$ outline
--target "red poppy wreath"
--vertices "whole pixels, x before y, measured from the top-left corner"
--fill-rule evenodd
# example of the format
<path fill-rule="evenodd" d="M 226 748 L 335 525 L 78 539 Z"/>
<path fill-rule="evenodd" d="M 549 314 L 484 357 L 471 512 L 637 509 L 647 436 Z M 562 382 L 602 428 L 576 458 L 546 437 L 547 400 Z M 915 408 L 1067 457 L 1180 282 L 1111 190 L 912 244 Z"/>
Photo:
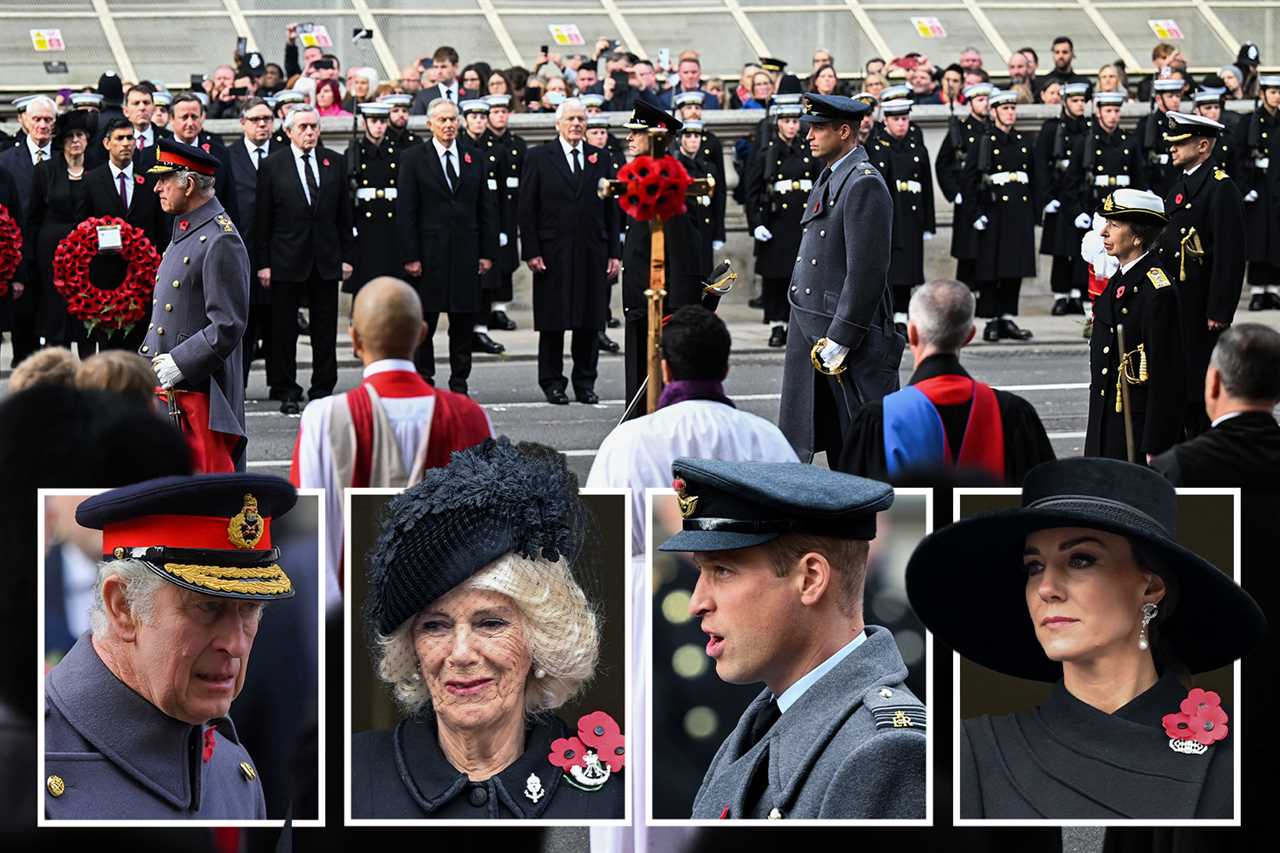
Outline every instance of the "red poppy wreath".
<path fill-rule="evenodd" d="M 648 156 L 642 156 L 634 159 L 618 172 L 618 179 L 626 183 L 626 190 L 619 198 L 619 204 L 628 215 L 639 221 L 648 221 L 656 217 L 665 220 L 686 212 L 685 196 L 692 179 L 682 165 L 672 157 L 666 156 L 658 159 Z"/>
<path fill-rule="evenodd" d="M 91 332 L 99 325 L 113 331 L 129 331 L 134 324 L 145 318 L 154 288 L 160 256 L 142 230 L 117 217 L 106 216 L 83 220 L 58 246 L 54 255 L 53 275 L 55 288 L 67 303 L 68 314 L 84 322 L 86 330 Z M 127 265 L 125 278 L 117 288 L 109 290 L 98 288 L 89 279 L 89 264 L 99 251 L 97 229 L 101 226 L 119 226 L 121 230 L 121 255 Z"/>
<path fill-rule="evenodd" d="M 22 259 L 22 237 L 21 230 L 7 208 L 0 203 L 0 299 L 8 294 L 10 284 Z"/>

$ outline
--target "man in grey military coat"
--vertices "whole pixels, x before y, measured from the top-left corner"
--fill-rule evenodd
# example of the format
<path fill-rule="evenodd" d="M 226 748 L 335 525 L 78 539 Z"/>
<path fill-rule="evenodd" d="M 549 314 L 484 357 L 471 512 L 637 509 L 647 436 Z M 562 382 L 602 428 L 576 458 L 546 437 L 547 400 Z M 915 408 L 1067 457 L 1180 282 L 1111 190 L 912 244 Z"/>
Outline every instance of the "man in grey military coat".
<path fill-rule="evenodd" d="M 870 540 L 875 537 L 876 513 L 890 508 L 895 494 L 889 485 L 800 463 L 731 462 L 682 458 L 672 464 L 683 530 L 659 547 L 664 551 L 691 551 L 700 574 L 688 607 L 708 636 L 707 651 L 720 678 L 735 685 L 763 681 L 767 687 L 750 705 L 714 757 L 694 800 L 693 819 L 922 819 L 925 814 L 926 715 L 924 706 L 903 683 L 909 674 L 889 629 L 863 624 L 862 603 Z"/>
<path fill-rule="evenodd" d="M 172 240 L 165 252 L 157 274 L 152 316 L 140 353 L 150 360 L 162 387 L 207 396 L 207 405 L 194 410 L 208 417 L 200 424 L 189 417 L 185 426 L 205 437 L 199 444 L 207 450 L 197 462 L 200 470 L 244 470 L 247 438 L 244 414 L 244 383 L 242 343 L 248 321 L 250 274 L 246 247 L 233 222 L 215 196 L 214 175 L 220 161 L 203 150 L 168 139 L 160 139 L 156 162 L 147 172 L 157 176 L 155 187 L 165 213 L 173 217 Z"/>
<path fill-rule="evenodd" d="M 880 399 L 899 388 L 898 370 L 905 342 L 892 323 L 892 292 L 888 282 L 893 210 L 888 187 L 857 141 L 859 125 L 870 107 L 845 96 L 806 94 L 801 122 L 808 126 L 807 140 L 814 156 L 827 163 L 810 193 L 801 222 L 802 237 L 788 292 L 790 307 L 790 331 L 785 360 L 779 425 L 802 461 L 810 461 L 816 452 L 825 451 L 834 463 L 854 412 L 865 402 Z"/>
<path fill-rule="evenodd" d="M 45 693 L 44 768 L 44 815 L 49 820 L 247 820 L 267 818 L 261 780 L 227 713 L 243 684 L 265 602 L 294 596 L 292 582 L 279 566 L 280 551 L 271 546 L 270 523 L 295 505 L 297 493 L 287 481 L 266 475 L 166 476 L 91 496 L 76 509 L 77 524 L 103 531 L 103 549 L 90 616 L 91 627 L 48 674 Z"/>

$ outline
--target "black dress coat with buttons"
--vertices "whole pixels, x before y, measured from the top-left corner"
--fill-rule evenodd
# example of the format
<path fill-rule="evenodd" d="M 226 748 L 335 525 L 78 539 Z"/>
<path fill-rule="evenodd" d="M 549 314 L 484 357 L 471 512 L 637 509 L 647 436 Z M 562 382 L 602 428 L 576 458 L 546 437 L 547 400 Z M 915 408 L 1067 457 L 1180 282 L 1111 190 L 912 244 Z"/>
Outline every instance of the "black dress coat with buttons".
<path fill-rule="evenodd" d="M 1165 195 L 1177 177 L 1179 170 L 1172 164 L 1168 143 L 1163 142 L 1163 134 L 1167 127 L 1167 118 L 1164 112 L 1156 110 L 1139 119 L 1135 129 L 1135 135 L 1141 147 L 1147 186 L 1158 195 Z"/>
<path fill-rule="evenodd" d="M 507 236 L 506 246 L 500 245 L 494 268 L 482 278 L 483 289 L 496 301 L 508 301 L 513 297 L 511 277 L 520 264 L 520 254 L 518 246 L 519 200 L 528 145 L 524 139 L 509 131 L 500 136 L 487 129 L 480 142 L 486 163 L 488 188 L 497 194 L 500 233 Z"/>
<path fill-rule="evenodd" d="M 377 146 L 366 137 L 360 140 L 358 165 L 351 145 L 347 150 L 349 174 L 354 174 L 357 193 L 352 195 L 353 212 L 352 219 L 355 231 L 355 258 L 353 273 L 342 286 L 342 291 L 355 294 L 367 282 L 379 276 L 405 277 L 398 250 L 398 232 L 395 217 L 395 196 L 398 192 L 397 174 L 401 147 L 387 135 Z M 373 198 L 359 198 L 359 191 L 373 191 Z"/>
<path fill-rule="evenodd" d="M 962 192 L 966 203 L 964 207 L 970 227 L 985 215 L 987 224 L 984 230 L 974 230 L 977 249 L 975 275 L 979 282 L 1034 277 L 1036 273 L 1036 251 L 1033 231 L 1042 208 L 1035 195 L 1036 167 L 1029 136 L 1015 129 L 1007 134 L 992 123 L 966 156 L 961 179 Z M 1026 172 L 1028 182 L 997 185 L 990 183 L 990 176 L 1006 172 Z"/>
<path fill-rule="evenodd" d="M 1235 142 L 1236 168 L 1230 171 L 1244 195 L 1254 190 L 1258 195 L 1256 201 L 1244 204 L 1248 261 L 1280 266 L 1280 147 L 1280 112 L 1273 114 L 1260 105 L 1254 112 L 1239 122 Z M 1280 283 L 1269 276 L 1254 277 L 1251 269 L 1250 284 L 1263 285 Z"/>
<path fill-rule="evenodd" d="M 1110 715 L 1074 698 L 1059 681 L 1044 704 L 1032 710 L 1001 716 L 984 716 L 962 721 L 960 753 L 960 809 L 962 818 L 1025 819 L 1161 819 L 1231 818 L 1233 808 L 1233 734 L 1215 743 L 1202 756 L 1173 751 L 1161 720 L 1164 715 L 1177 712 L 1188 691 L 1168 672 L 1156 684 Z"/>
<path fill-rule="evenodd" d="M 711 271 L 714 265 L 714 253 L 713 244 L 723 232 L 724 227 L 722 206 L 716 204 L 714 195 L 691 197 L 687 199 L 687 210 L 697 231 L 699 239 L 697 249 L 699 274 L 705 278 Z M 715 172 L 711 164 L 705 160 L 700 152 L 692 158 L 681 151 L 675 155 L 677 159 L 693 179 L 715 178 Z M 718 186 L 714 194 L 719 195 L 722 188 Z"/>
<path fill-rule="evenodd" d="M 1088 119 L 1084 117 L 1073 117 L 1065 114 L 1045 121 L 1035 140 L 1036 176 L 1038 182 L 1037 195 L 1045 205 L 1057 200 L 1060 206 L 1057 213 L 1043 213 L 1043 226 L 1039 251 L 1044 255 L 1073 258 L 1079 256 L 1082 231 L 1075 228 L 1074 221 L 1079 212 L 1068 208 L 1063 199 L 1069 194 L 1070 166 L 1072 158 L 1082 146 L 1088 132 Z"/>
<path fill-rule="evenodd" d="M 952 257 L 962 260 L 974 260 L 977 255 L 977 233 L 971 226 L 976 217 L 972 214 L 977 200 L 973 197 L 964 195 L 962 187 L 962 173 L 971 152 L 976 154 L 976 143 L 979 136 L 988 126 L 987 121 L 971 115 L 960 122 L 954 134 L 949 132 L 939 151 L 935 165 L 938 184 L 944 197 L 953 203 L 957 194 L 962 195 L 962 203 L 954 207 L 951 248 L 950 253 Z"/>
<path fill-rule="evenodd" d="M 1180 174 L 1165 197 L 1165 209 L 1170 219 L 1159 241 L 1162 259 L 1160 263 L 1174 281 L 1180 298 L 1184 346 L 1188 364 L 1188 401 L 1196 406 L 1202 400 L 1202 383 L 1217 335 L 1208 330 L 1207 319 L 1230 325 L 1238 305 L 1246 265 L 1246 239 L 1243 203 L 1239 189 L 1211 157 L 1190 175 Z M 1183 246 L 1194 228 L 1204 252 L 1199 258 L 1186 251 Z"/>
<path fill-rule="evenodd" d="M 912 287 L 924 283 L 924 234 L 936 232 L 936 222 L 932 176 L 927 151 L 916 133 L 910 131 L 903 139 L 896 139 L 882 129 L 877 129 L 868 145 L 868 156 L 887 181 L 894 203 L 893 246 L 888 275 L 890 285 Z"/>
<path fill-rule="evenodd" d="M 789 144 L 774 131 L 766 145 L 756 151 L 748 166 L 746 194 L 746 212 L 750 231 L 763 224 L 771 233 L 772 239 L 755 243 L 755 272 L 764 278 L 790 278 L 801 242 L 801 223 L 809 190 L 821 169 L 821 164 L 813 159 L 806 145 L 798 134 Z M 781 181 L 789 181 L 787 189 L 779 191 L 776 184 Z M 800 181 L 809 181 L 807 190 Z"/>
<path fill-rule="evenodd" d="M 1127 460 L 1123 410 L 1117 412 L 1117 386 L 1121 356 L 1115 325 L 1123 323 L 1126 349 L 1132 356 L 1126 374 L 1140 378 L 1140 362 L 1145 358 L 1147 379 L 1137 384 L 1129 383 L 1128 392 L 1137 462 L 1145 463 L 1145 454 L 1160 454 L 1181 440 L 1188 380 L 1183 350 L 1179 302 L 1173 277 L 1158 265 L 1158 255 L 1153 250 L 1140 259 L 1126 272 L 1116 272 L 1094 304 L 1094 326 L 1090 341 L 1090 384 L 1088 421 L 1084 454 Z"/>
<path fill-rule="evenodd" d="M 524 753 L 510 766 L 485 781 L 473 782 L 449 762 L 439 745 L 436 719 L 429 712 L 401 722 L 391 731 L 365 731 L 352 738 L 352 817 L 356 819 L 382 818 L 493 819 L 616 819 L 624 817 L 624 785 L 621 776 L 613 773 L 600 789 L 585 791 L 568 782 L 562 770 L 548 761 L 553 741 L 574 735 L 558 716 L 537 717 L 526 729 Z M 537 778 L 542 794 L 535 798 L 529 794 L 532 778 Z"/>
<path fill-rule="evenodd" d="M 1093 118 L 1080 146 L 1073 148 L 1066 178 L 1062 185 L 1062 206 L 1058 215 L 1059 221 L 1074 228 L 1074 221 L 1081 213 L 1094 214 L 1106 196 L 1118 188 L 1147 189 L 1145 170 L 1138 141 L 1132 132 L 1119 128 L 1108 134 Z M 1078 254 L 1083 230 L 1075 229 L 1075 249 Z"/>

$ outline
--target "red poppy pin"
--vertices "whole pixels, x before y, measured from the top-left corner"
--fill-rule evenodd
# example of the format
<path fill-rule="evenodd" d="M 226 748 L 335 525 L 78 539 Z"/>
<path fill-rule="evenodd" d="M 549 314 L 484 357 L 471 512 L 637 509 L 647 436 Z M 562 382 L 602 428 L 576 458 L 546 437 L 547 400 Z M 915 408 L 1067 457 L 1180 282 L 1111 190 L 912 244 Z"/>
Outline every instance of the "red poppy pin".
<path fill-rule="evenodd" d="M 210 151 L 210 144 L 207 142 L 202 143 L 200 147 L 207 153 L 211 152 Z"/>
<path fill-rule="evenodd" d="M 184 219 L 179 221 L 178 225 L 180 230 L 185 232 L 189 227 L 189 221 Z"/>
<path fill-rule="evenodd" d="M 1180 193 L 1175 196 L 1174 202 L 1179 205 L 1183 203 L 1184 197 L 1182 193 Z"/>
<path fill-rule="evenodd" d="M 202 759 L 204 763 L 208 763 L 211 759 L 213 755 L 215 747 L 215 735 L 216 729 L 211 727 L 204 730 L 204 735 L 202 755 Z"/>
<path fill-rule="evenodd" d="M 136 184 L 141 185 L 145 183 L 145 178 L 141 175 L 136 175 L 134 179 Z"/>
<path fill-rule="evenodd" d="M 329 167 L 330 163 L 330 161 L 326 158 L 322 160 L 322 165 L 325 167 Z"/>
<path fill-rule="evenodd" d="M 468 164 L 472 163 L 472 159 L 470 154 L 464 151 L 464 162 Z"/>
<path fill-rule="evenodd" d="M 616 721 L 604 711 L 596 711 L 579 718 L 577 735 L 553 740 L 548 758 L 549 762 L 563 771 L 565 782 L 583 791 L 596 791 L 603 787 L 612 774 L 619 772 L 625 767 L 625 739 Z"/>
<path fill-rule="evenodd" d="M 727 803 L 720 815 L 720 819 L 724 820 L 729 818 L 731 805 Z"/>
<path fill-rule="evenodd" d="M 1211 745 L 1226 738 L 1229 732 L 1228 716 L 1222 708 L 1219 694 L 1194 687 L 1180 704 L 1179 712 L 1165 715 L 1162 720 L 1165 732 L 1170 738 L 1169 747 L 1176 752 L 1199 755 L 1204 754 Z"/>
<path fill-rule="evenodd" d="M 1115 294 L 1115 298 L 1118 299 L 1122 298 L 1125 292 L 1126 288 L 1122 285 L 1117 288 Z"/>
<path fill-rule="evenodd" d="M 598 154 L 592 153 L 587 156 L 588 162 L 594 165 L 598 162 Z"/>

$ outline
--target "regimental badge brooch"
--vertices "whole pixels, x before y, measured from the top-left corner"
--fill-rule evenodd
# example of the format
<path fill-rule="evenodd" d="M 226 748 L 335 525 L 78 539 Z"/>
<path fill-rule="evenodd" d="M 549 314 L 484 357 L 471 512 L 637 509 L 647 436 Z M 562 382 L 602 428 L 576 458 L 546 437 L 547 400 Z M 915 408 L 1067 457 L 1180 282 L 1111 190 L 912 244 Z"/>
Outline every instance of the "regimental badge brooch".
<path fill-rule="evenodd" d="M 1173 751 L 1185 754 L 1202 755 L 1216 742 L 1225 739 L 1229 733 L 1228 716 L 1222 708 L 1219 694 L 1194 687 L 1180 704 L 1179 712 L 1166 715 L 1162 718 L 1165 733 L 1170 737 L 1169 746 Z"/>
<path fill-rule="evenodd" d="M 672 487 L 676 491 L 679 508 L 682 517 L 687 518 L 693 515 L 696 510 L 698 500 L 698 496 L 688 496 L 686 493 L 687 484 L 683 478 L 676 478 L 673 482 Z"/>
<path fill-rule="evenodd" d="M 238 548 L 247 550 L 255 548 L 264 535 L 264 522 L 258 511 L 258 506 L 256 498 L 250 494 L 245 494 L 242 510 L 231 518 L 228 527 L 228 540 Z"/>
<path fill-rule="evenodd" d="M 588 792 L 600 790 L 613 774 L 621 771 L 625 765 L 625 739 L 616 721 L 604 711 L 596 711 L 579 718 L 577 736 L 557 739 L 552 742 L 548 761 L 564 771 L 564 781 L 574 788 Z"/>

